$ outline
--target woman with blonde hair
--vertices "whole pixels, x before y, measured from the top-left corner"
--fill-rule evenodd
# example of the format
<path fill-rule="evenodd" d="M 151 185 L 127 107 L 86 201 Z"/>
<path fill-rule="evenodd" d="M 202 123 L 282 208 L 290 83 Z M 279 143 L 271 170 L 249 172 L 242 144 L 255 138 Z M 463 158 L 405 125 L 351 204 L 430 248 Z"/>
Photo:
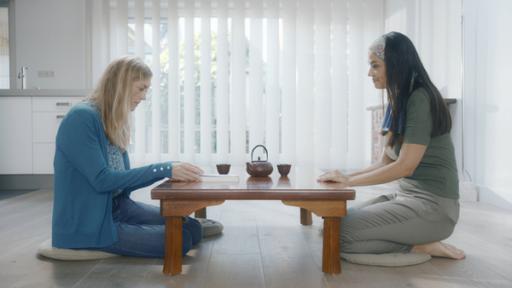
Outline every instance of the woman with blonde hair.
<path fill-rule="evenodd" d="M 54 166 L 54 200 L 52 230 L 52 246 L 59 248 L 88 249 L 100 250 L 121 255 L 147 257 L 164 257 L 164 221 L 157 207 L 134 201 L 129 197 L 132 191 L 152 184 L 166 177 L 179 181 L 199 181 L 202 169 L 188 163 L 164 162 L 131 169 L 127 152 L 130 136 L 129 115 L 145 97 L 150 84 L 152 73 L 150 69 L 141 59 L 133 57 L 124 57 L 114 61 L 108 66 L 95 90 L 89 99 L 73 107 L 64 118 L 57 133 Z M 183 225 L 183 255 L 202 238 L 201 224 L 195 219 L 187 217 Z"/>

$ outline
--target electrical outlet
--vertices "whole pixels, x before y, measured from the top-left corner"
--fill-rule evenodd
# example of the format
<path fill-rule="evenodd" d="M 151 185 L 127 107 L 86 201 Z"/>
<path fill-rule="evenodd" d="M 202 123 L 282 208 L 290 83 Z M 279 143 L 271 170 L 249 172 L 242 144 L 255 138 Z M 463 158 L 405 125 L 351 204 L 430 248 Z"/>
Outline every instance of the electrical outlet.
<path fill-rule="evenodd" d="M 52 70 L 41 70 L 37 71 L 37 74 L 39 78 L 51 78 L 55 77 L 55 72 Z"/>

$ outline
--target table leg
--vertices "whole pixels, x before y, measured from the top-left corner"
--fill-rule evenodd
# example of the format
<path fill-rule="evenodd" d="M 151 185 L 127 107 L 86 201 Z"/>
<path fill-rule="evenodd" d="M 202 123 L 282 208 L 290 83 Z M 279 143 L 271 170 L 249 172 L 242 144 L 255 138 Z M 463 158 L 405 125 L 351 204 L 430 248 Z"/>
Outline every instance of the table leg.
<path fill-rule="evenodd" d="M 195 218 L 206 218 L 206 207 L 204 208 L 202 208 L 196 211 L 195 212 Z"/>
<path fill-rule="evenodd" d="M 340 217 L 324 217 L 323 242 L 323 250 L 322 271 L 326 273 L 337 274 L 341 273 L 340 246 Z"/>
<path fill-rule="evenodd" d="M 165 242 L 165 253 L 163 271 L 164 274 L 169 274 L 173 275 L 180 274 L 182 270 L 182 245 L 182 228 L 182 216 L 173 216 L 171 217 L 166 217 Z"/>
<path fill-rule="evenodd" d="M 340 246 L 340 229 L 341 217 L 346 215 L 346 200 L 304 201 L 298 201 L 282 200 L 285 205 L 295 206 L 306 209 L 308 212 L 312 212 L 324 219 L 323 240 L 323 248 L 322 271 L 326 273 L 337 274 L 341 273 Z"/>
<path fill-rule="evenodd" d="M 312 225 L 312 213 L 306 209 L 302 208 L 300 208 L 300 220 L 302 225 Z"/>

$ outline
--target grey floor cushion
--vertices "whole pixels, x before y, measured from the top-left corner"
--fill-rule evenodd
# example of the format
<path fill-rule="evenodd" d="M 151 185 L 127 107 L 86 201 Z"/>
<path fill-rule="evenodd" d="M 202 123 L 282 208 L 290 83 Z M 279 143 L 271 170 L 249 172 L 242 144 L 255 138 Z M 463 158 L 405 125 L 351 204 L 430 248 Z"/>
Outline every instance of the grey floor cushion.
<path fill-rule="evenodd" d="M 414 265 L 420 264 L 428 261 L 432 258 L 430 255 L 421 253 L 397 253 L 375 254 L 355 254 L 341 253 L 341 257 L 345 260 L 352 263 L 366 265 L 379 266 L 392 267 L 396 267 Z"/>
<path fill-rule="evenodd" d="M 62 260 L 72 261 L 89 260 L 103 259 L 108 258 L 120 256 L 118 255 L 109 253 L 101 251 L 91 250 L 67 249 L 58 248 L 52 247 L 51 242 L 51 238 L 41 244 L 38 249 L 38 254 L 45 257 L 53 259 Z"/>
<path fill-rule="evenodd" d="M 214 220 L 201 218 L 196 218 L 201 224 L 203 232 L 203 237 L 208 237 L 220 234 L 223 230 L 223 225 L 219 222 Z"/>
<path fill-rule="evenodd" d="M 89 260 L 102 259 L 114 257 L 119 256 L 119 255 L 109 253 L 101 251 L 93 250 L 71 249 L 65 249 L 52 247 L 51 242 L 51 238 L 41 244 L 38 249 L 38 254 L 45 257 L 53 259 L 62 260 Z M 208 237 L 220 234 L 223 230 L 223 226 L 220 222 L 213 220 L 209 219 L 195 218 L 200 222 L 202 226 L 203 233 L 203 237 Z"/>

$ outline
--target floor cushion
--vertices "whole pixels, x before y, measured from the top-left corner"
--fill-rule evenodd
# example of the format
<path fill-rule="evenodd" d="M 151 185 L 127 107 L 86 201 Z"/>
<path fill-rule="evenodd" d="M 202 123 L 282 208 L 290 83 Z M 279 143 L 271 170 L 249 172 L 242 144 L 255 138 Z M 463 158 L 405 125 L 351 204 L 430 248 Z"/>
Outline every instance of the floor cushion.
<path fill-rule="evenodd" d="M 75 261 L 86 260 L 92 260 L 110 258 L 120 256 L 118 255 L 96 250 L 74 249 L 68 249 L 58 248 L 52 247 L 51 243 L 51 239 L 45 241 L 39 246 L 37 254 L 48 258 L 59 260 Z"/>
<path fill-rule="evenodd" d="M 222 233 L 223 229 L 223 225 L 219 222 L 214 220 L 201 218 L 196 218 L 201 224 L 203 233 L 203 237 L 210 237 Z"/>
<path fill-rule="evenodd" d="M 414 265 L 420 264 L 428 261 L 431 259 L 431 255 L 420 253 L 396 253 L 374 254 L 357 254 L 341 253 L 341 257 L 345 260 L 351 263 L 357 264 L 377 266 L 396 267 Z"/>

